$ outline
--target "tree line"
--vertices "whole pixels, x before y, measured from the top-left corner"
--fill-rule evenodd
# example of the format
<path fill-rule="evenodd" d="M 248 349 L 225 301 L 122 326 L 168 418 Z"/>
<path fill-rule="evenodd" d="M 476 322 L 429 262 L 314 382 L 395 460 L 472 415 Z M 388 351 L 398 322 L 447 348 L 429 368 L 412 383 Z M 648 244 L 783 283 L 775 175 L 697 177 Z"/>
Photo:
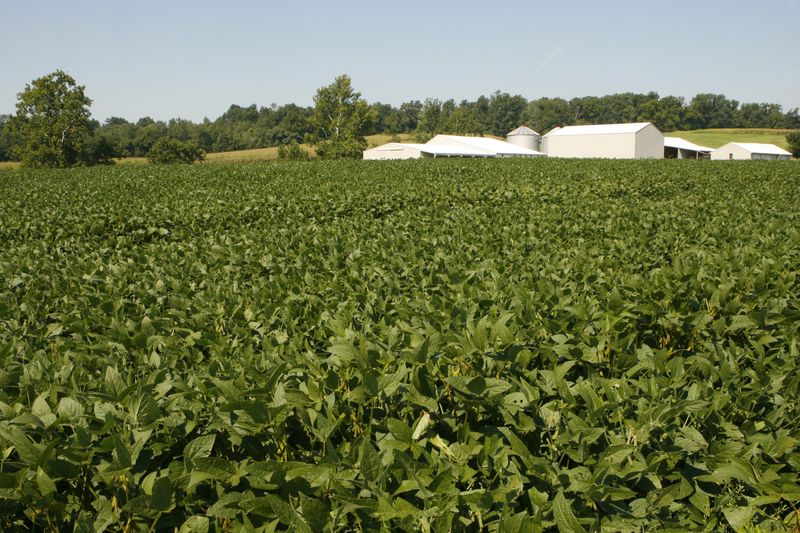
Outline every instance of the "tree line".
<path fill-rule="evenodd" d="M 199 123 L 177 118 L 164 122 L 145 117 L 133 122 L 113 116 L 101 124 L 88 116 L 89 99 L 83 95 L 83 88 L 61 71 L 33 81 L 20 96 L 16 116 L 0 116 L 0 161 L 19 157 L 21 115 L 31 118 L 35 95 L 48 89 L 40 80 L 48 80 L 49 84 L 65 83 L 80 93 L 65 104 L 72 107 L 73 119 L 84 115 L 85 123 L 81 146 L 72 147 L 73 161 L 104 162 L 116 157 L 147 156 L 162 137 L 191 143 L 207 153 L 288 145 L 325 140 L 325 119 L 331 115 L 319 110 L 320 105 L 344 105 L 350 114 L 358 106 L 357 137 L 373 134 L 410 134 L 422 142 L 439 133 L 502 136 L 524 123 L 542 134 L 557 126 L 586 124 L 652 122 L 663 132 L 714 128 L 769 128 L 800 129 L 800 114 L 797 108 L 785 112 L 780 105 L 768 103 L 741 103 L 722 94 L 699 94 L 688 101 L 681 97 L 655 94 L 623 93 L 597 97 L 528 99 L 499 91 L 472 101 L 441 100 L 437 99 L 414 100 L 395 106 L 378 102 L 368 103 L 352 89 L 348 76 L 340 76 L 332 85 L 319 89 L 313 108 L 292 104 L 261 107 L 232 105 L 216 120 L 205 119 Z M 328 149 L 331 158 L 356 153 L 359 147 L 352 144 L 344 148 Z M 60 161 L 54 166 L 68 166 L 70 162 Z M 46 142 L 58 142 L 58 134 Z M 35 146 L 32 150 L 44 150 L 47 146 Z"/>

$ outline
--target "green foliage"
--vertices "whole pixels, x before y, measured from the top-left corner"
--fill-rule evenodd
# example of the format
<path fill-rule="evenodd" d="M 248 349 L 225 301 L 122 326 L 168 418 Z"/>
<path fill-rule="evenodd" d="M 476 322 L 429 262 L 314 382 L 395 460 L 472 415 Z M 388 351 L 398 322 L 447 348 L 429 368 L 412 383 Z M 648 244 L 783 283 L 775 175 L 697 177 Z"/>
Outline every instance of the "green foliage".
<path fill-rule="evenodd" d="M 800 130 L 790 132 L 786 136 L 786 141 L 788 145 L 789 150 L 795 158 L 800 158 Z"/>
<path fill-rule="evenodd" d="M 194 141 L 183 141 L 169 137 L 161 137 L 154 143 L 147 156 L 149 161 L 156 164 L 172 164 L 177 163 L 190 164 L 196 161 L 202 161 L 205 156 L 204 152 Z"/>
<path fill-rule="evenodd" d="M 12 139 L 10 127 L 8 125 L 9 119 L 9 115 L 0 115 L 0 161 L 7 161 L 12 159 L 13 146 L 15 144 L 13 139 Z"/>
<path fill-rule="evenodd" d="M 367 142 L 364 136 L 375 117 L 375 112 L 359 94 L 352 89 L 351 80 L 347 75 L 341 75 L 330 85 L 319 89 L 314 99 L 315 105 L 314 112 L 309 119 L 309 125 L 312 131 L 307 137 L 307 142 L 315 147 L 318 156 L 324 159 L 361 158 L 363 150 L 367 149 Z"/>
<path fill-rule="evenodd" d="M 85 147 L 90 134 L 90 113 L 89 108 L 91 101 L 84 93 L 84 86 L 78 85 L 72 77 L 60 70 L 31 81 L 19 95 L 15 114 L 10 120 L 9 125 L 10 133 L 15 139 L 14 156 L 27 166 L 58 167 L 74 166 L 85 162 Z"/>
<path fill-rule="evenodd" d="M 278 150 L 278 160 L 290 160 L 301 161 L 310 159 L 310 154 L 301 148 L 301 147 L 295 140 L 290 143 L 281 145 Z"/>
<path fill-rule="evenodd" d="M 800 180 L 794 163 L 534 160 L 285 163 L 180 167 L 128 166 L 0 172 L 0 455 L 0 526 L 3 530 L 414 531 L 772 531 L 795 527 L 800 475 L 800 276 Z"/>

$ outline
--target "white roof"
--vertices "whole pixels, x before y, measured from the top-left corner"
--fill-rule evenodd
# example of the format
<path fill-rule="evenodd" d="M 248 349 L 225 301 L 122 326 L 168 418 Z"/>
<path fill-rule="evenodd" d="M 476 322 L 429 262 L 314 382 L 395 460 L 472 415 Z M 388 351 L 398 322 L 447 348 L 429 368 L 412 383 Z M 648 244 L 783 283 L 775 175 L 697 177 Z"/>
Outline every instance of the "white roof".
<path fill-rule="evenodd" d="M 399 151 L 404 149 L 411 148 L 419 150 L 425 148 L 425 144 L 405 143 L 400 143 L 392 142 L 372 148 L 371 150 L 382 152 L 387 151 Z"/>
<path fill-rule="evenodd" d="M 675 137 L 664 137 L 664 143 L 665 147 L 675 148 L 680 149 L 693 151 L 700 152 L 710 152 L 714 150 L 713 148 L 706 147 L 692 143 L 681 138 Z"/>
<path fill-rule="evenodd" d="M 531 129 L 526 126 L 520 126 L 520 127 L 508 133 L 507 136 L 540 136 L 537 132 Z"/>
<path fill-rule="evenodd" d="M 595 125 L 567 126 L 559 128 L 555 128 L 548 133 L 545 137 L 556 136 L 589 135 L 614 134 L 626 134 L 635 133 L 650 125 L 649 121 L 642 123 L 616 124 Z"/>
<path fill-rule="evenodd" d="M 466 149 L 498 156 L 543 156 L 543 153 L 496 139 L 485 137 L 475 137 L 444 135 L 437 135 L 428 142 L 426 146 L 437 145 L 459 146 Z"/>
<path fill-rule="evenodd" d="M 732 142 L 730 144 L 735 145 L 751 153 L 760 154 L 781 155 L 790 156 L 791 153 L 773 144 L 761 143 L 754 143 Z"/>
<path fill-rule="evenodd" d="M 495 152 L 479 149 L 475 147 L 462 146 L 458 145 L 447 145 L 443 144 L 439 145 L 408 143 L 399 143 L 393 142 L 369 149 L 369 151 L 384 152 L 401 151 L 407 149 L 413 149 L 425 153 L 438 156 L 462 156 L 485 157 L 492 157 L 496 155 Z"/>
<path fill-rule="evenodd" d="M 476 147 L 472 147 L 449 144 L 434 145 L 430 144 L 423 145 L 422 152 L 438 156 L 453 156 L 476 157 L 495 157 L 495 153 L 487 150 L 483 150 Z"/>

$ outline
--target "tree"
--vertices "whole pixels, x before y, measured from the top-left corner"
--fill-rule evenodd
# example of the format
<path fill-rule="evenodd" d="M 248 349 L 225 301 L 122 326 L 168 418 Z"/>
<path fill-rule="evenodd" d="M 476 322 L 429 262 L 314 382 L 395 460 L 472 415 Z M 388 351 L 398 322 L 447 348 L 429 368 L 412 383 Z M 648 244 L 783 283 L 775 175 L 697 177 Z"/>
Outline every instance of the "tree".
<path fill-rule="evenodd" d="M 161 137 L 154 143 L 147 156 L 149 161 L 156 164 L 164 164 L 181 163 L 190 164 L 196 161 L 203 160 L 205 155 L 202 149 L 193 141 L 183 141 L 169 137 Z"/>
<path fill-rule="evenodd" d="M 526 99 L 519 95 L 512 96 L 507 93 L 502 93 L 498 91 L 491 96 L 489 104 L 489 132 L 495 135 L 504 136 L 509 132 L 518 127 L 521 123 L 521 117 L 528 103 Z"/>
<path fill-rule="evenodd" d="M 649 100 L 643 103 L 639 108 L 638 122 L 652 122 L 657 128 L 663 132 L 668 132 L 680 130 L 684 123 L 684 116 L 685 110 L 683 97 L 667 96 L 662 98 Z"/>
<path fill-rule="evenodd" d="M 10 117 L 7 115 L 0 115 L 0 161 L 6 161 L 12 159 L 13 144 L 14 144 L 8 124 Z"/>
<path fill-rule="evenodd" d="M 538 132 L 544 134 L 555 127 L 572 124 L 569 104 L 566 100 L 559 98 L 540 98 L 540 99 L 529 102 L 521 118 L 521 122 L 528 125 Z"/>
<path fill-rule="evenodd" d="M 64 167 L 77 165 L 85 162 L 86 147 L 90 132 L 90 113 L 89 108 L 91 101 L 84 93 L 84 86 L 77 85 L 73 78 L 61 70 L 57 70 L 26 85 L 25 90 L 18 94 L 16 113 L 9 122 L 10 131 L 18 140 L 15 146 L 14 155 L 27 166 L 39 166 Z"/>
<path fill-rule="evenodd" d="M 789 132 L 786 136 L 786 140 L 789 146 L 789 150 L 794 158 L 800 158 L 800 130 Z"/>
<path fill-rule="evenodd" d="M 739 104 L 737 100 L 728 100 L 723 94 L 698 94 L 692 100 L 687 109 L 685 117 L 687 129 L 726 128 L 733 128 L 739 126 L 736 120 L 736 114 Z"/>
<path fill-rule="evenodd" d="M 311 158 L 310 154 L 303 149 L 294 139 L 291 143 L 280 145 L 278 149 L 278 160 L 286 160 L 303 161 L 308 160 Z"/>
<path fill-rule="evenodd" d="M 350 77 L 341 74 L 331 85 L 320 88 L 314 98 L 315 108 L 309 120 L 309 125 L 312 131 L 307 137 L 307 142 L 316 148 L 318 156 L 326 159 L 347 158 L 359 158 L 367 147 L 365 136 L 374 117 L 374 112 L 366 101 L 361 98 L 361 94 L 353 90 Z"/>

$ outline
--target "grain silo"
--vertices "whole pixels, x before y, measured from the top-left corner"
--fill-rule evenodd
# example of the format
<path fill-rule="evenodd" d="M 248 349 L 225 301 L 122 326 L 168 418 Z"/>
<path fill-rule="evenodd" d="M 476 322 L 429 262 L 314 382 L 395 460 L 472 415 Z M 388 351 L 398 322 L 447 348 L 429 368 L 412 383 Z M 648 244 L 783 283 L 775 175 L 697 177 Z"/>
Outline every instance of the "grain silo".
<path fill-rule="evenodd" d="M 520 126 L 520 127 L 512 131 L 507 134 L 507 142 L 531 150 L 540 151 L 541 136 L 533 130 L 525 126 Z"/>

